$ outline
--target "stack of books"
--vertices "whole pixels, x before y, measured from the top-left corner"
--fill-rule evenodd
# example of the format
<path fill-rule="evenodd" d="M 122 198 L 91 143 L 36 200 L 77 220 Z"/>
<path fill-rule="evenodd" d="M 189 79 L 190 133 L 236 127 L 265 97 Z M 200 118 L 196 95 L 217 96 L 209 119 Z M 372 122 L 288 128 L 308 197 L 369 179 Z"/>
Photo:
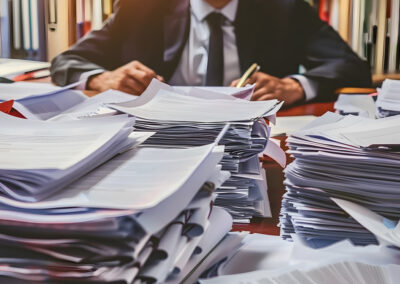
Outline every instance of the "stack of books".
<path fill-rule="evenodd" d="M 312 246 L 319 247 L 343 239 L 351 239 L 355 244 L 364 245 L 376 243 L 376 237 L 339 207 L 331 198 L 336 198 L 352 202 L 371 210 L 380 215 L 389 219 L 398 220 L 400 216 L 398 191 L 400 184 L 400 154 L 399 150 L 400 142 L 400 115 L 376 120 L 362 117 L 350 116 L 343 116 L 331 113 L 327 113 L 287 139 L 290 153 L 296 160 L 285 169 L 287 194 L 283 198 L 280 222 L 282 236 L 286 239 L 292 239 L 292 234 L 296 234 Z"/>

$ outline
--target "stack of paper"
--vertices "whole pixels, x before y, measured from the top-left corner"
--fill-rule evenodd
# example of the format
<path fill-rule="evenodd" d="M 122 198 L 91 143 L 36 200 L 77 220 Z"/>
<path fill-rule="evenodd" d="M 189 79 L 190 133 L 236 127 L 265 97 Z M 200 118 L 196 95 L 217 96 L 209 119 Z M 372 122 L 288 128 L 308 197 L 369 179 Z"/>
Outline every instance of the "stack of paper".
<path fill-rule="evenodd" d="M 0 102 L 3 101 L 14 100 L 15 102 L 13 107 L 26 117 L 27 119 L 46 120 L 63 112 L 75 106 L 80 103 L 84 102 L 87 98 L 82 92 L 71 89 L 77 86 L 80 82 L 63 87 L 58 87 L 51 84 L 41 83 L 17 82 L 18 83 L 6 84 L 7 83 L 0 84 Z"/>
<path fill-rule="evenodd" d="M 139 131 L 157 131 L 145 144 L 160 147 L 187 147 L 203 145 L 216 141 L 225 146 L 225 154 L 222 163 L 223 169 L 232 172 L 232 178 L 220 188 L 216 204 L 224 207 L 233 215 L 236 221 L 247 221 L 253 216 L 270 216 L 269 205 L 267 199 L 265 178 L 263 183 L 258 181 L 264 178 L 257 157 L 266 147 L 268 140 L 268 128 L 263 119 L 265 117 L 274 116 L 281 104 L 275 100 L 260 102 L 251 102 L 223 94 L 210 94 L 198 88 L 193 96 L 171 87 L 154 79 L 151 84 L 140 97 L 130 102 L 111 105 L 113 108 L 136 117 L 135 128 Z M 224 128 L 224 135 L 218 136 Z"/>
<path fill-rule="evenodd" d="M 339 240 L 347 238 L 351 239 L 354 243 L 363 245 L 377 242 L 375 236 L 349 216 L 330 199 L 332 197 L 354 202 L 367 208 L 387 218 L 398 220 L 400 216 L 399 204 L 400 200 L 398 192 L 400 184 L 400 116 L 376 120 L 352 116 L 344 116 L 328 113 L 307 126 L 307 127 L 288 138 L 289 153 L 295 157 L 295 161 L 286 168 L 286 186 L 287 190 L 282 203 L 281 220 L 282 236 L 288 240 L 294 232 L 310 244 L 317 247 Z"/>
<path fill-rule="evenodd" d="M 382 243 L 394 246 L 400 248 L 400 226 L 398 220 L 394 221 L 381 216 L 366 208 L 354 203 L 348 201 L 335 198 L 331 199 L 358 222 L 376 236 L 378 240 Z"/>
<path fill-rule="evenodd" d="M 396 80 L 392 80 L 386 79 L 383 83 L 381 88 L 378 92 L 378 98 L 376 103 L 377 111 L 377 115 L 379 118 L 397 115 L 400 115 L 400 81 Z"/>
<path fill-rule="evenodd" d="M 400 271 L 399 251 L 392 248 L 372 245 L 364 247 L 353 246 L 349 241 L 343 241 L 328 247 L 316 250 L 305 246 L 298 238 L 293 242 L 287 242 L 275 236 L 255 235 L 247 235 L 242 242 L 242 246 L 232 252 L 225 262 L 219 264 L 216 269 L 211 269 L 205 276 L 212 279 L 200 280 L 200 283 L 210 284 L 227 283 L 344 283 L 382 283 L 393 284 L 398 282 Z M 208 275 L 212 270 L 216 271 L 215 275 Z"/>
<path fill-rule="evenodd" d="M 80 121 L 60 122 L 33 121 L 16 118 L 0 113 L 1 136 L 0 161 L 0 191 L 2 196 L 6 196 L 16 200 L 31 202 L 41 200 L 57 192 L 70 183 L 81 177 L 91 170 L 140 141 L 147 134 L 132 134 L 132 127 L 135 119 L 124 116 L 119 116 Z"/>
<path fill-rule="evenodd" d="M 107 116 L 111 116 L 117 114 L 117 111 L 107 107 L 107 104 L 114 103 L 118 103 L 130 101 L 138 97 L 132 95 L 115 90 L 112 89 L 86 99 L 80 103 L 72 107 L 49 119 L 50 121 L 55 121 L 78 120 L 88 118 Z"/>
<path fill-rule="evenodd" d="M 1 262 L 7 264 L 0 267 L 0 281 L 15 283 L 43 283 L 128 283 L 139 282 L 163 283 L 168 279 L 172 284 L 177 279 L 182 279 L 198 270 L 199 265 L 221 241 L 232 227 L 232 217 L 222 209 L 211 206 L 215 197 L 213 191 L 229 178 L 229 172 L 222 171 L 220 164 L 224 151 L 223 147 L 212 144 L 199 147 L 179 149 L 135 148 L 124 152 L 47 198 L 36 202 L 28 203 L 13 199 L 4 194 L 0 199 L 0 240 Z M 50 138 L 44 129 L 33 128 L 34 133 L 47 141 L 49 153 L 37 159 L 41 165 L 58 165 L 61 155 L 65 163 L 72 163 L 78 154 L 74 154 L 67 138 L 80 134 L 81 140 L 74 139 L 75 146 L 81 149 L 80 155 L 88 154 L 88 148 L 95 148 L 88 140 L 92 137 L 100 145 L 102 141 L 89 128 L 83 137 L 78 125 L 94 123 L 101 126 L 101 133 L 108 133 L 110 121 L 132 120 L 123 117 L 101 118 L 70 122 L 46 122 L 47 126 L 56 123 L 64 133 L 51 129 L 55 135 Z M 14 168 L 38 168 L 27 149 L 22 148 L 12 149 Z M 43 171 L 29 172 L 29 177 L 34 178 L 41 173 L 64 175 L 69 170 L 45 166 Z M 19 183 L 18 170 L 13 169 L 1 183 Z M 108 139 L 108 158 L 120 147 Z M 52 149 L 58 136 L 63 139 L 64 146 L 58 148 L 58 152 Z M 26 156 L 27 166 L 22 167 L 22 155 Z M 30 137 L 18 137 L 14 136 L 17 142 Z M 150 134 L 140 133 L 141 139 L 147 138 Z M 95 153 L 100 154 L 105 149 L 98 148 Z M 32 138 L 30 144 L 36 147 Z M 10 132 L 2 125 L 6 133 Z"/>
<path fill-rule="evenodd" d="M 235 98 L 250 100 L 252 95 L 254 91 L 255 85 L 247 85 L 249 86 L 239 88 L 233 87 L 201 87 L 179 86 L 175 86 L 172 88 L 182 94 L 186 94 L 190 96 L 196 96 L 202 98 L 206 98 L 215 99 L 221 97 L 221 95 L 226 95 L 231 96 Z"/>
<path fill-rule="evenodd" d="M 367 95 L 363 94 L 364 95 L 360 95 L 350 94 L 352 95 L 341 94 L 338 98 L 334 105 L 335 110 L 342 115 L 353 115 L 372 118 L 375 118 L 376 111 L 376 107 L 375 102 L 372 96 Z"/>
<path fill-rule="evenodd" d="M 11 77 L 20 74 L 33 71 L 38 70 L 49 68 L 51 64 L 48 62 L 44 62 L 25 60 L 11 59 L 5 58 L 1 58 L 0 61 L 0 76 L 3 77 Z"/>

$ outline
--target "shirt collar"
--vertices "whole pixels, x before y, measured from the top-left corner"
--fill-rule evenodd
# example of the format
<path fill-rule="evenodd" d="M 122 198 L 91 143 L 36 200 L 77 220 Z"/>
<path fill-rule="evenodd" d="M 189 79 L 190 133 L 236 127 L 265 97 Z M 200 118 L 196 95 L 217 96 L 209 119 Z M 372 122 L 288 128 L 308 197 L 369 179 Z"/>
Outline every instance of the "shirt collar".
<path fill-rule="evenodd" d="M 236 15 L 238 7 L 238 0 L 231 0 L 226 6 L 221 9 L 220 10 L 216 9 L 210 5 L 204 0 L 190 0 L 191 10 L 195 17 L 200 21 L 204 21 L 207 16 L 211 13 L 217 11 L 215 12 L 219 12 L 227 18 L 230 22 L 234 22 L 236 18 Z"/>

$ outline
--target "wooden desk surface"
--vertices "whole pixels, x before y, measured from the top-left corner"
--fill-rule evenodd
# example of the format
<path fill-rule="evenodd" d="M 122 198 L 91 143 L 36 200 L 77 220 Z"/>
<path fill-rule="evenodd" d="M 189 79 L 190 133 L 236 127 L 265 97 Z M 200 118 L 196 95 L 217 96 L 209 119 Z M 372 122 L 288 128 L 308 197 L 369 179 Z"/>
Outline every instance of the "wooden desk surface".
<path fill-rule="evenodd" d="M 260 219 L 255 219 L 249 224 L 234 224 L 233 231 L 249 231 L 253 233 L 258 233 L 272 235 L 279 235 L 280 230 L 277 226 L 279 219 L 279 213 L 280 213 L 282 197 L 285 192 L 285 188 L 283 184 L 284 177 L 283 170 L 277 163 L 266 158 L 263 162 L 263 167 L 266 171 L 268 189 L 268 193 L 272 214 L 272 218 Z M 317 103 L 313 104 L 306 104 L 278 112 L 278 116 L 288 116 L 311 115 L 321 116 L 328 111 L 333 111 L 333 103 Z M 281 141 L 281 147 L 286 150 L 285 141 L 287 137 L 278 137 Z M 287 156 L 289 163 L 291 160 L 289 156 Z"/>

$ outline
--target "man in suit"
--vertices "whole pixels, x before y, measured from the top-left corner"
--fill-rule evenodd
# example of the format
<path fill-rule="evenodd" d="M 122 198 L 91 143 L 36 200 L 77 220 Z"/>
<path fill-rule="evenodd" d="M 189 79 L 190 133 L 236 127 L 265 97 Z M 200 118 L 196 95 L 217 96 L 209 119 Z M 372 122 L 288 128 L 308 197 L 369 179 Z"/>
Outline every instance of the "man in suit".
<path fill-rule="evenodd" d="M 262 68 L 250 78 L 249 83 L 256 83 L 256 89 L 252 100 L 264 100 L 276 98 L 290 104 L 307 100 L 328 100 L 333 99 L 334 90 L 341 87 L 367 87 L 371 85 L 371 76 L 368 64 L 359 58 L 331 27 L 319 19 L 314 9 L 303 0 L 122 0 L 117 3 L 117 10 L 101 30 L 92 32 L 67 51 L 53 59 L 51 70 L 53 81 L 59 85 L 65 85 L 83 79 L 83 88 L 101 91 L 111 88 L 137 95 L 141 94 L 153 78 L 165 81 L 172 85 L 234 85 L 242 73 L 255 61 Z M 298 74 L 300 65 L 307 70 L 302 75 Z"/>

